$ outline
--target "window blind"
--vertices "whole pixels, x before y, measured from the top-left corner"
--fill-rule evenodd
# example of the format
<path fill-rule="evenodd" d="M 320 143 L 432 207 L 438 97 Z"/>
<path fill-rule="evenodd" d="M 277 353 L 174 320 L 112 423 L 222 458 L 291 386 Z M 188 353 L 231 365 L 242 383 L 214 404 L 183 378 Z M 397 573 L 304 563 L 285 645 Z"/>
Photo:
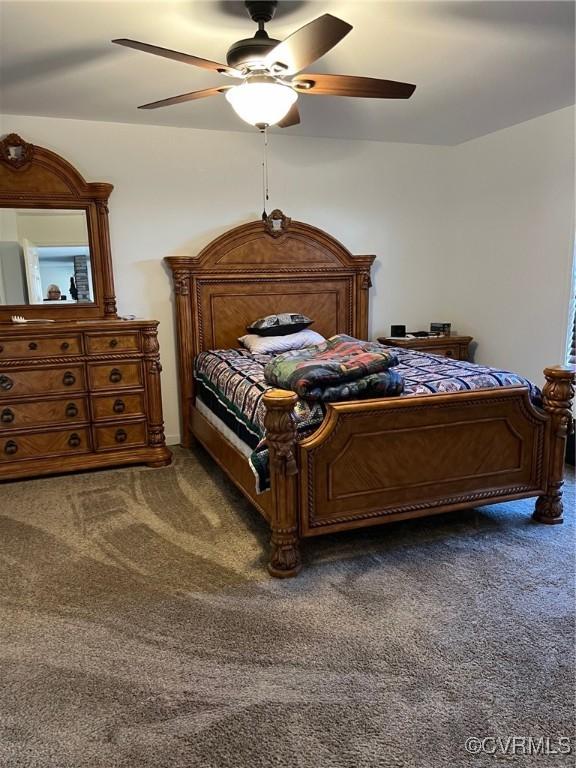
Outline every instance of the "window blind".
<path fill-rule="evenodd" d="M 572 365 L 576 365 L 576 293 L 573 299 L 572 312 L 572 331 L 571 340 L 569 345 L 568 362 Z"/>
<path fill-rule="evenodd" d="M 576 259 L 575 259 L 572 278 L 572 294 L 571 317 L 568 336 L 567 362 L 572 365 L 576 365 Z"/>

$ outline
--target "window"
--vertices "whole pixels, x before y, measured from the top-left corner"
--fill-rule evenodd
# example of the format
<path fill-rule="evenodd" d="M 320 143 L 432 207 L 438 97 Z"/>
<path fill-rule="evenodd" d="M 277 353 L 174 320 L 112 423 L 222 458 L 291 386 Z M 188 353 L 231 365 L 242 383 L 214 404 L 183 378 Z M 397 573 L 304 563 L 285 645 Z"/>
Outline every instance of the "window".
<path fill-rule="evenodd" d="M 566 362 L 572 365 L 576 365 L 576 255 L 575 253 L 572 278 L 572 287 L 571 306 L 567 343 Z"/>

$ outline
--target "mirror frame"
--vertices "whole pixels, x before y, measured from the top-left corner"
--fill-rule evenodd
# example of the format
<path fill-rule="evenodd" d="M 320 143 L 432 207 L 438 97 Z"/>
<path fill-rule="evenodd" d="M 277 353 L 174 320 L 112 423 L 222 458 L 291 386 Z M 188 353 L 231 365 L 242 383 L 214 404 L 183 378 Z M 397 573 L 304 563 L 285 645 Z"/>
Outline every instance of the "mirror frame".
<path fill-rule="evenodd" d="M 117 319 L 108 220 L 108 200 L 114 185 L 98 182 L 88 183 L 68 161 L 50 150 L 26 142 L 16 134 L 9 134 L 0 141 L 0 208 L 82 209 L 86 212 L 94 297 L 92 302 L 61 306 L 36 304 L 0 305 L 0 321 L 10 321 L 11 316 L 18 314 L 30 318 L 47 318 L 55 320 Z"/>

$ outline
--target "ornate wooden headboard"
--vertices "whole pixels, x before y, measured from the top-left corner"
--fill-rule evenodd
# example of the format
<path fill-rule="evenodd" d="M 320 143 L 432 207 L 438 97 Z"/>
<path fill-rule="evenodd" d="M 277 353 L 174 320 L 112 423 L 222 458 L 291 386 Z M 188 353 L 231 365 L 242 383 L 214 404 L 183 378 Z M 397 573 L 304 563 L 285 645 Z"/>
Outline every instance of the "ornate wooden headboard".
<path fill-rule="evenodd" d="M 190 408 L 193 403 L 193 359 L 199 352 L 210 349 L 239 347 L 237 340 L 252 320 L 277 312 L 300 312 L 314 319 L 314 329 L 326 336 L 345 332 L 359 338 L 366 338 L 368 333 L 368 294 L 371 266 L 375 257 L 371 255 L 354 256 L 330 235 L 312 226 L 289 219 L 276 209 L 267 218 L 236 227 L 214 240 L 195 257 L 170 257 L 166 259 L 172 271 L 176 298 L 180 394 L 185 442 L 188 429 Z"/>

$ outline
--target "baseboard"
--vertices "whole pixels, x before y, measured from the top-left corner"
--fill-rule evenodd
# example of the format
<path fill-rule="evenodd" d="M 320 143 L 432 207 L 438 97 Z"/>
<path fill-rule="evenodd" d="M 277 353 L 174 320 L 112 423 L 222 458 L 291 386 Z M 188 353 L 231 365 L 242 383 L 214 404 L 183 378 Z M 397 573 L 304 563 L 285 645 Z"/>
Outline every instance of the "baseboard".
<path fill-rule="evenodd" d="M 169 446 L 175 446 L 180 445 L 181 441 L 181 438 L 179 434 L 175 434 L 177 435 L 166 435 L 165 437 L 166 445 Z"/>

